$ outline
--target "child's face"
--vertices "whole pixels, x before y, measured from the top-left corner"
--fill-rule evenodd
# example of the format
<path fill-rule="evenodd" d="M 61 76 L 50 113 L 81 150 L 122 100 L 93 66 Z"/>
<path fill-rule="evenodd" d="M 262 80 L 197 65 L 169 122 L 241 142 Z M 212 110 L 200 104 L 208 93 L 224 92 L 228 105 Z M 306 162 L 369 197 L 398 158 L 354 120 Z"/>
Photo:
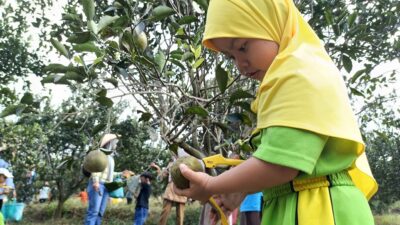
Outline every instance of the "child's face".
<path fill-rule="evenodd" d="M 279 46 L 276 42 L 258 39 L 240 38 L 217 38 L 211 40 L 215 47 L 221 52 L 233 60 L 242 75 L 246 76 L 250 78 L 262 81 L 263 78 L 269 67 L 278 53 Z"/>

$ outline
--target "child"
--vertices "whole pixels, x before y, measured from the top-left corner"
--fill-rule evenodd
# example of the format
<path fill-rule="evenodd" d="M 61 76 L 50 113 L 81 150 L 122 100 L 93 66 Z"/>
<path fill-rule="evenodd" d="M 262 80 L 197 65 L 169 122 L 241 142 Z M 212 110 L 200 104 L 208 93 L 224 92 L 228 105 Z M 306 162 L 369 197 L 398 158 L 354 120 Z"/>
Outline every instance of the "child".
<path fill-rule="evenodd" d="M 257 124 L 251 143 L 258 148 L 253 156 L 241 164 L 215 177 L 199 172 L 194 172 L 182 164 L 180 168 L 183 175 L 190 180 L 190 188 L 184 190 L 176 189 L 177 194 L 205 202 L 214 195 L 241 193 L 243 198 L 229 204 L 222 198 L 219 204 L 224 211 L 228 212 L 237 207 L 246 194 L 263 191 L 265 203 L 263 210 L 262 224 L 277 225 L 314 225 L 318 224 L 331 225 L 366 225 L 375 224 L 367 201 L 377 190 L 377 185 L 371 174 L 364 151 L 364 146 L 357 123 L 352 111 L 343 79 L 327 54 L 321 42 L 315 33 L 300 14 L 291 0 L 211 0 L 208 11 L 203 44 L 207 47 L 224 54 L 233 60 L 241 74 L 261 82 L 251 109 L 257 113 Z"/>
<path fill-rule="evenodd" d="M 247 195 L 240 205 L 240 225 L 260 225 L 261 221 L 261 213 L 262 199 L 262 195 L 261 191 L 256 193 Z"/>
<path fill-rule="evenodd" d="M 88 194 L 86 190 L 87 189 L 83 187 L 79 190 L 81 190 L 78 196 L 79 196 L 82 204 L 85 205 L 87 204 L 88 200 Z"/>
<path fill-rule="evenodd" d="M 1 210 L 3 205 L 3 201 L 5 198 L 10 192 L 11 187 L 7 185 L 6 181 L 8 177 L 9 178 L 13 178 L 13 175 L 7 170 L 9 169 L 4 168 L 0 168 L 0 212 Z"/>
<path fill-rule="evenodd" d="M 3 201 L 7 195 L 8 195 L 10 191 L 10 187 L 8 186 L 7 186 L 6 182 L 7 178 L 13 177 L 10 172 L 6 169 L 4 168 L 0 168 L 0 210 L 2 209 Z"/>
<path fill-rule="evenodd" d="M 39 203 L 44 203 L 50 199 L 50 192 L 51 190 L 49 186 L 49 184 L 47 181 L 43 184 L 45 185 L 39 190 Z"/>
<path fill-rule="evenodd" d="M 141 187 L 140 192 L 136 200 L 136 205 L 135 210 L 134 221 L 133 225 L 143 225 L 147 219 L 149 206 L 149 200 L 151 192 L 151 185 L 150 187 L 152 177 L 150 173 L 146 172 L 145 172 L 140 175 L 140 177 Z"/>

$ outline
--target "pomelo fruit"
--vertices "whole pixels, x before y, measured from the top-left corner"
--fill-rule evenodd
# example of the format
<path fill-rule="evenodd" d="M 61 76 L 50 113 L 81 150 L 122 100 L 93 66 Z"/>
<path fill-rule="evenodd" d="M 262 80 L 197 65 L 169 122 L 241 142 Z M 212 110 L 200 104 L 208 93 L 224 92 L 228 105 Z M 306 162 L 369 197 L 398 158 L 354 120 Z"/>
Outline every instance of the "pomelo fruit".
<path fill-rule="evenodd" d="M 186 165 L 194 171 L 199 172 L 204 172 L 203 166 L 202 165 L 200 161 L 196 158 L 192 156 L 185 156 L 178 158 L 173 164 L 170 169 L 172 180 L 177 187 L 181 189 L 185 189 L 190 187 L 189 182 L 181 173 L 179 166 L 182 163 Z"/>
<path fill-rule="evenodd" d="M 98 172 L 102 172 L 107 167 L 108 163 L 108 159 L 106 155 L 102 151 L 98 150 L 94 150 L 94 151 L 89 152 L 85 157 L 83 164 L 84 169 L 89 172 L 91 173 Z"/>

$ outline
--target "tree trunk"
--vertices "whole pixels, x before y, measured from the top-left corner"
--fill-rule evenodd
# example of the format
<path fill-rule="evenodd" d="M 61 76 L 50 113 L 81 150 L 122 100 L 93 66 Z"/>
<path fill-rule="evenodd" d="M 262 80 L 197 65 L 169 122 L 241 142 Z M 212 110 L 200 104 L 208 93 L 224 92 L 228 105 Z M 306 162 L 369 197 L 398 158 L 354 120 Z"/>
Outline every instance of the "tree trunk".
<path fill-rule="evenodd" d="M 57 219 L 58 219 L 62 218 L 63 208 L 64 202 L 65 204 L 66 198 L 64 197 L 63 190 L 63 182 L 61 181 L 57 181 L 58 194 L 57 198 L 58 202 L 56 209 L 54 212 L 53 217 Z"/>
<path fill-rule="evenodd" d="M 58 202 L 56 210 L 55 209 L 53 217 L 57 219 L 58 219 L 62 218 L 63 206 L 65 202 L 65 199 L 59 198 L 58 197 Z M 60 195 L 59 196 L 60 198 Z"/>

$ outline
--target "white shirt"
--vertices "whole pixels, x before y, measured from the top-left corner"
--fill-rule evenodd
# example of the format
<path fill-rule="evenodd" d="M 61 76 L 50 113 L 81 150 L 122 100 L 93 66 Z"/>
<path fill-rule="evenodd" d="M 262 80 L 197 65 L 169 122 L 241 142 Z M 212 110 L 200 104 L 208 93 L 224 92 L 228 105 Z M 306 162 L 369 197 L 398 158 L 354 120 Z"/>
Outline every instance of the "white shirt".
<path fill-rule="evenodd" d="M 45 186 L 41 188 L 39 194 L 39 199 L 48 199 L 50 190 L 51 189 L 47 186 Z"/>

